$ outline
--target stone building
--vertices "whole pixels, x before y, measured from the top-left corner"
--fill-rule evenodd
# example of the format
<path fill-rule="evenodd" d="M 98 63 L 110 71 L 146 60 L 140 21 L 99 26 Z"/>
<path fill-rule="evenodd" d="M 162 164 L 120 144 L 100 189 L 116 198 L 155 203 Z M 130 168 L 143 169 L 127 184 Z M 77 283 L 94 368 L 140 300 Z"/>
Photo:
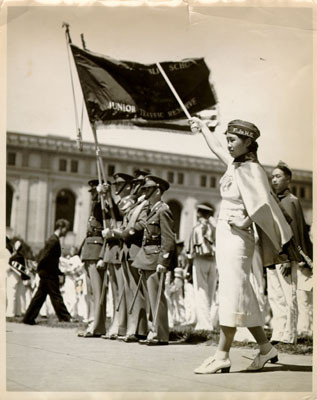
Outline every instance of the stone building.
<path fill-rule="evenodd" d="M 8 237 L 20 236 L 37 252 L 49 235 L 53 232 L 55 221 L 59 218 L 66 218 L 71 221 L 71 231 L 64 240 L 65 249 L 73 244 L 79 246 L 84 238 L 89 214 L 90 201 L 88 181 L 97 176 L 95 143 L 83 142 L 83 151 L 79 152 L 76 142 L 64 137 L 48 135 L 44 136 L 7 132 L 6 222 Z M 152 174 L 162 177 L 170 182 L 171 188 L 164 196 L 164 200 L 168 203 L 174 215 L 178 237 L 187 241 L 191 229 L 196 218 L 195 204 L 202 203 L 212 206 L 217 214 L 220 200 L 219 191 L 219 180 L 224 171 L 224 167 L 217 159 L 197 157 L 116 146 L 100 145 L 107 177 L 116 172 L 125 172 L 131 174 L 138 168 L 148 168 Z M 307 223 L 312 224 L 312 172 L 302 170 L 293 170 L 292 190 L 300 199 L 303 206 Z M 272 167 L 266 167 L 267 172 L 271 173 Z"/>

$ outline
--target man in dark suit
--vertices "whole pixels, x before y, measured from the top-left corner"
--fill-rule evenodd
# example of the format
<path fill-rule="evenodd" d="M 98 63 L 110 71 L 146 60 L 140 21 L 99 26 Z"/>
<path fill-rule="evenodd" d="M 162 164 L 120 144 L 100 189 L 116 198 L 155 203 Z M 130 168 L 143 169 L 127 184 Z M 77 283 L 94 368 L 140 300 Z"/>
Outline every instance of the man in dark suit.
<path fill-rule="evenodd" d="M 61 253 L 60 237 L 64 237 L 68 231 L 70 225 L 68 220 L 60 219 L 56 221 L 54 234 L 49 237 L 40 253 L 37 270 L 40 277 L 39 287 L 32 300 L 24 316 L 23 323 L 31 325 L 35 325 L 35 320 L 38 315 L 41 308 L 46 299 L 47 295 L 49 295 L 56 314 L 59 320 L 70 322 L 72 319 L 64 303 L 60 290 L 60 277 L 64 275 L 59 268 L 59 260 Z"/>
<path fill-rule="evenodd" d="M 169 334 L 167 301 L 164 292 L 165 273 L 176 266 L 176 255 L 175 251 L 176 243 L 176 237 L 174 229 L 174 222 L 172 214 L 167 204 L 162 201 L 162 194 L 170 187 L 168 182 L 156 176 L 147 175 L 143 187 L 144 193 L 146 198 L 149 202 L 149 210 L 146 218 L 142 246 L 135 258 L 132 266 L 141 269 L 146 283 L 150 306 L 150 319 L 152 323 L 146 340 L 138 343 L 150 345 L 163 345 L 168 344 Z M 156 310 L 158 311 L 156 321 L 154 321 Z"/>

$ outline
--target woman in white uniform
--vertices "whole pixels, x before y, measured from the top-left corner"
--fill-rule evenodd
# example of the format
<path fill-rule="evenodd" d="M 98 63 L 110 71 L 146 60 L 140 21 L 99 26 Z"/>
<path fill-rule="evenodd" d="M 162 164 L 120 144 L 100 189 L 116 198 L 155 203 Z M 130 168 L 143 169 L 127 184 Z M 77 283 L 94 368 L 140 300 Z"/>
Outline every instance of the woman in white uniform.
<path fill-rule="evenodd" d="M 255 249 L 255 228 L 259 238 L 259 242 L 263 265 L 270 265 L 275 263 L 279 258 L 284 246 L 292 238 L 292 232 L 275 198 L 273 197 L 266 173 L 257 160 L 257 139 L 260 135 L 258 128 L 250 122 L 238 120 L 231 121 L 226 132 L 227 149 L 223 147 L 215 132 L 210 131 L 206 124 L 198 118 L 192 118 L 190 122 L 193 133 L 201 132 L 213 153 L 229 167 L 220 182 L 220 189 L 222 200 L 216 230 L 216 261 L 219 274 L 219 311 L 220 337 L 216 353 L 204 361 L 194 372 L 204 374 L 230 371 L 231 364 L 229 353 L 237 327 L 247 327 L 259 345 L 259 353 L 247 369 L 253 371 L 262 369 L 267 361 L 275 362 L 279 359 L 277 351 L 268 340 L 263 329 L 264 323 L 258 302 L 250 281 L 250 275 L 253 256 Z"/>

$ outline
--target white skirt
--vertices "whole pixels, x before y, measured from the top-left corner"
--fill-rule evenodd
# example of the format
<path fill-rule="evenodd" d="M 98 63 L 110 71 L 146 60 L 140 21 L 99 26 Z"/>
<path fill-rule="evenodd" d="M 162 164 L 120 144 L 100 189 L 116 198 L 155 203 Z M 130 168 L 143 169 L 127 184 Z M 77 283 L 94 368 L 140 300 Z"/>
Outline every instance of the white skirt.
<path fill-rule="evenodd" d="M 217 266 L 219 273 L 219 321 L 220 325 L 232 327 L 250 327 L 263 326 L 264 322 L 255 293 L 251 284 L 250 277 L 252 261 L 255 246 L 255 242 L 253 229 L 243 230 L 235 227 L 231 227 L 226 220 L 218 220 L 216 231 L 216 256 Z"/>

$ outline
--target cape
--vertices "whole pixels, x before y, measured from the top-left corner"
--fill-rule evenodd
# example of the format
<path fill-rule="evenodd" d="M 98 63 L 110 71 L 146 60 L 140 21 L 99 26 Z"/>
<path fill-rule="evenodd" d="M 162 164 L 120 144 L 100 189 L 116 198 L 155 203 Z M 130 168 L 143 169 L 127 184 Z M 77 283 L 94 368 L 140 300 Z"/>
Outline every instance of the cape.
<path fill-rule="evenodd" d="M 312 260 L 313 254 L 312 247 L 312 243 L 309 236 L 309 232 L 306 224 L 302 208 L 298 198 L 295 196 L 288 189 L 280 196 L 279 194 L 280 201 L 282 206 L 291 218 L 290 226 L 293 232 L 296 245 L 299 245 L 306 255 L 307 254 Z"/>
<path fill-rule="evenodd" d="M 263 266 L 267 266 L 283 262 L 286 259 L 281 256 L 283 248 L 291 239 L 293 235 L 291 228 L 283 214 L 281 208 L 273 194 L 266 174 L 264 169 L 259 163 L 251 161 L 241 162 L 234 162 L 234 171 L 238 187 L 248 214 L 251 219 L 255 224 L 259 238 L 259 242 Z"/>

